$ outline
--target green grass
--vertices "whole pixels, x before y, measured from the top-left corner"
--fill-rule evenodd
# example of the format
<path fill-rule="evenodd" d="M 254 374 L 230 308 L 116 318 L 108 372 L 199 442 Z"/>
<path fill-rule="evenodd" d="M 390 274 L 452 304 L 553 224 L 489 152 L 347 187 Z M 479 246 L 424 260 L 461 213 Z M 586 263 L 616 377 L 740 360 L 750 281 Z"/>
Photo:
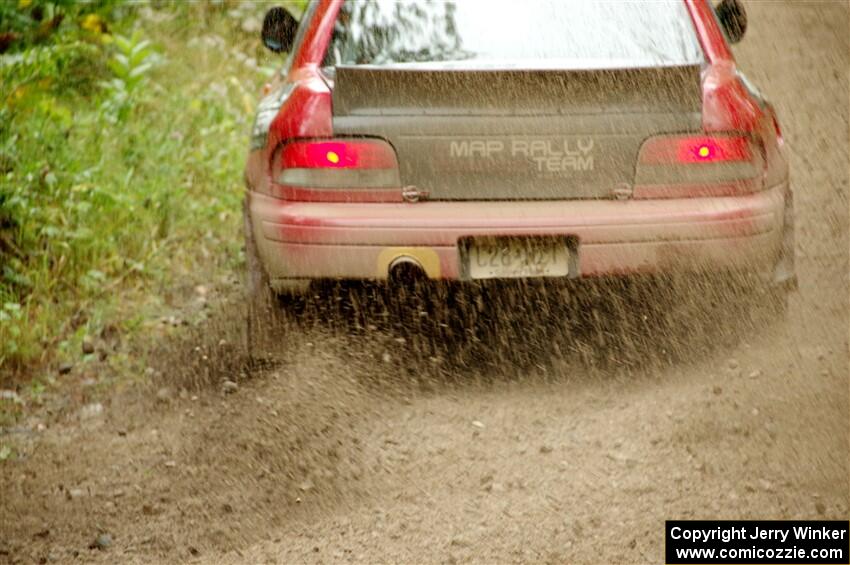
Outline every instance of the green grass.
<path fill-rule="evenodd" d="M 258 92 L 266 77 L 283 59 L 261 53 L 257 33 L 247 33 L 262 15 L 262 5 L 179 3 L 157 9 L 104 2 L 52 7 L 66 16 L 48 39 L 25 35 L 0 58 L 0 354 L 0 374 L 23 374 L 36 365 L 77 356 L 79 340 L 111 323 L 128 332 L 138 312 L 176 284 L 203 280 L 234 269 L 241 261 L 240 215 L 247 137 Z M 2 9 L 28 14 L 35 5 L 25 1 Z"/>

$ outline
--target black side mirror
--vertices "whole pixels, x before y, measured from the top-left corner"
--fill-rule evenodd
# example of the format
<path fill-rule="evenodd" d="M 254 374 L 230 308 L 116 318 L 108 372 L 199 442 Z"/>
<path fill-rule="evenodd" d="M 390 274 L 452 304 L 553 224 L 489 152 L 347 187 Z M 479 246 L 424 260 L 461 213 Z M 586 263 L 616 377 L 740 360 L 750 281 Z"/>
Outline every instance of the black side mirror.
<path fill-rule="evenodd" d="M 292 49 L 294 40 L 298 26 L 298 21 L 285 9 L 281 7 L 272 7 L 265 15 L 261 33 L 263 45 L 274 53 L 288 52 Z"/>
<path fill-rule="evenodd" d="M 746 31 L 747 25 L 747 17 L 745 9 L 739 0 L 723 0 L 716 6 L 716 13 L 719 21 L 731 43 L 737 43 L 742 39 Z"/>

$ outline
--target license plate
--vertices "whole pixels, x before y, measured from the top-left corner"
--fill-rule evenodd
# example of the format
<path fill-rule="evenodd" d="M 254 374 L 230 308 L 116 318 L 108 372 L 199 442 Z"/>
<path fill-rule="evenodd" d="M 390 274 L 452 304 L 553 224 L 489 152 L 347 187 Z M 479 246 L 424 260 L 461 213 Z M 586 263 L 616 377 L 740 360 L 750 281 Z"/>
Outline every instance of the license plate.
<path fill-rule="evenodd" d="M 569 275 L 569 251 L 564 238 L 530 238 L 509 238 L 475 239 L 469 245 L 467 255 L 467 271 L 471 279 L 545 277 L 564 277 Z"/>

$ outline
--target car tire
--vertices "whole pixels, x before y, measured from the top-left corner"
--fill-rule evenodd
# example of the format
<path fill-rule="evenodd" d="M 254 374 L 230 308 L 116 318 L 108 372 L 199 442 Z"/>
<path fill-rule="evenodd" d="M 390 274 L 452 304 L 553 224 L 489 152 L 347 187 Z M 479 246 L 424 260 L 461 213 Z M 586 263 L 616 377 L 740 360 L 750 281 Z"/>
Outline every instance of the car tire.
<path fill-rule="evenodd" d="M 246 268 L 246 346 L 249 357 L 254 360 L 264 359 L 268 356 L 270 344 L 283 325 L 283 314 L 281 300 L 271 287 L 269 278 L 260 259 L 255 239 L 253 227 L 246 203 L 243 213 L 244 219 L 245 252 Z"/>

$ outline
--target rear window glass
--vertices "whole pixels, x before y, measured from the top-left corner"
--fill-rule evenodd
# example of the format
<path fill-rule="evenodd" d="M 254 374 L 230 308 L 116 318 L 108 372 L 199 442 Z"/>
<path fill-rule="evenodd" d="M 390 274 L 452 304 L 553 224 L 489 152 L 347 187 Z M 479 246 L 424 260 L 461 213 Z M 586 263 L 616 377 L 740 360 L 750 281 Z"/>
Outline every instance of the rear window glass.
<path fill-rule="evenodd" d="M 429 62 L 491 65 L 558 66 L 646 66 L 700 63 L 703 57 L 690 17 L 681 0 L 628 1 L 580 0 L 461 0 L 456 2 L 412 0 L 347 0 L 341 8 L 324 66 L 345 65 L 380 65 Z"/>

